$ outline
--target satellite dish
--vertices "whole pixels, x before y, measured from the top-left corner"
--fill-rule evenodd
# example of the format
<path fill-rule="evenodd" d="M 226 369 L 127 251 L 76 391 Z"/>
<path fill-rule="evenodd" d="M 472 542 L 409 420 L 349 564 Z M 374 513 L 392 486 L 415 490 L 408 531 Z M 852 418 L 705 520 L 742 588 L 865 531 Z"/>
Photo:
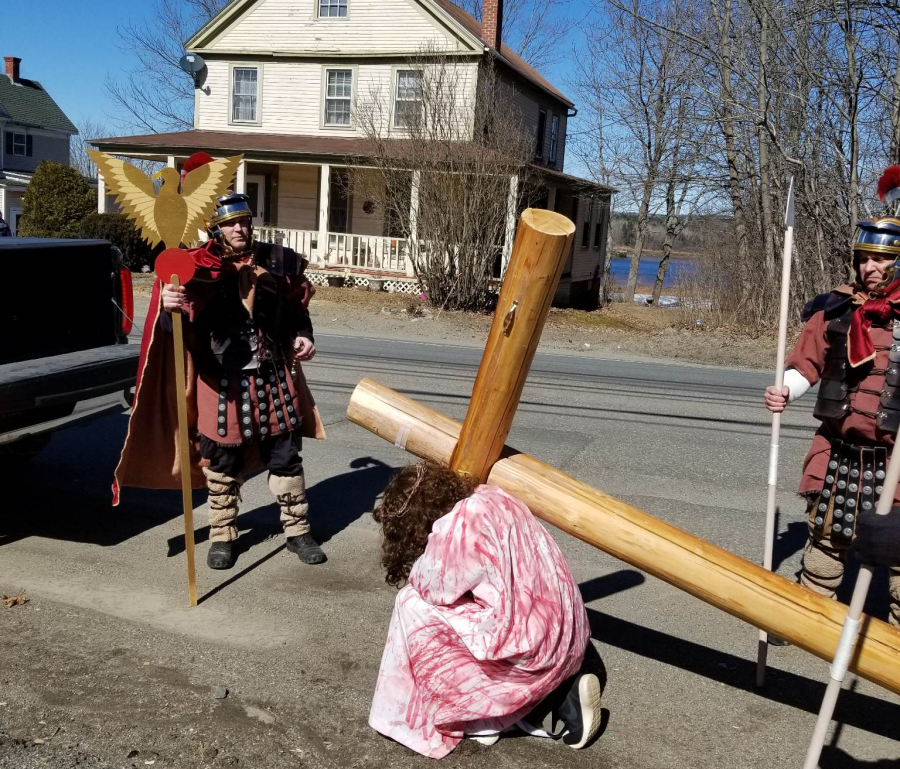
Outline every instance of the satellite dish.
<path fill-rule="evenodd" d="M 202 57 L 195 53 L 190 52 L 182 56 L 179 62 L 179 65 L 182 70 L 195 77 L 206 65 Z"/>

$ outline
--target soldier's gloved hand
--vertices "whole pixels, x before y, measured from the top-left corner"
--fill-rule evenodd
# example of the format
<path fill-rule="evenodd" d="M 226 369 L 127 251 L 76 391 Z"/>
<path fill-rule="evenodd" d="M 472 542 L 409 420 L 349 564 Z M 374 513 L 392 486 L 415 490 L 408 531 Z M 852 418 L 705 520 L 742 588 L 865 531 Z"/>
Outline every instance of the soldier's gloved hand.
<path fill-rule="evenodd" d="M 301 361 L 308 361 L 313 359 L 316 353 L 316 348 L 314 343 L 305 337 L 297 336 L 294 341 L 295 359 Z"/>
<path fill-rule="evenodd" d="M 858 558 L 863 564 L 883 567 L 900 566 L 900 508 L 894 508 L 887 515 L 883 516 L 872 514 L 859 516 L 857 520 L 856 535 L 854 546 Z"/>
<path fill-rule="evenodd" d="M 783 412 L 788 400 L 790 392 L 788 386 L 783 386 L 780 395 L 776 386 L 768 386 L 765 391 L 765 404 L 767 409 L 773 413 L 779 413 Z"/>
<path fill-rule="evenodd" d="M 181 311 L 184 307 L 186 295 L 184 286 L 177 287 L 171 284 L 165 284 L 162 289 L 162 301 L 163 309 L 168 312 Z"/>

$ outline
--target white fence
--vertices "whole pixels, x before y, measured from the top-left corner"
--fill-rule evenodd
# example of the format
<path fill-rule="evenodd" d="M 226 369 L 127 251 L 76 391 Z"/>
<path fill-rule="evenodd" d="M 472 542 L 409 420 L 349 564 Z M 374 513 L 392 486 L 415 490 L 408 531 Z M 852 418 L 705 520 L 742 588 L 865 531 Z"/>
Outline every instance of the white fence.
<path fill-rule="evenodd" d="M 406 239 L 328 232 L 327 237 L 327 251 L 320 248 L 318 231 L 301 230 L 273 227 L 263 227 L 256 230 L 260 240 L 289 247 L 302 254 L 314 265 L 324 267 L 330 266 L 378 271 L 408 275 L 407 243 Z"/>

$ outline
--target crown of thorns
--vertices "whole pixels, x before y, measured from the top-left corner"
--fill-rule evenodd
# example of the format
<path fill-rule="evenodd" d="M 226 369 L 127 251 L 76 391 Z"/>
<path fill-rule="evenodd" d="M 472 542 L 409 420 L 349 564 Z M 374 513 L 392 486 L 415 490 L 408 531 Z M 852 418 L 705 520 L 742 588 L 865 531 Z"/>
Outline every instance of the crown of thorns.
<path fill-rule="evenodd" d="M 391 510 L 382 503 L 380 514 L 381 519 L 395 519 L 403 516 L 406 512 L 415 493 L 423 480 L 426 468 L 424 463 L 419 463 L 416 467 L 416 479 L 411 488 L 402 506 L 395 511 Z"/>

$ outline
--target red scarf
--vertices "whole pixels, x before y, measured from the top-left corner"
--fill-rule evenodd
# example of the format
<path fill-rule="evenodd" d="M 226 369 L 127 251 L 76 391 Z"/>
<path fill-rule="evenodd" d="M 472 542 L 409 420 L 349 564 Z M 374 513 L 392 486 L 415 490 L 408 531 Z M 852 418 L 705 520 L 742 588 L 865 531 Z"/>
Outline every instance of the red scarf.
<path fill-rule="evenodd" d="M 885 324 L 893 318 L 896 310 L 896 303 L 900 301 L 900 279 L 894 281 L 882 290 L 868 294 L 861 292 L 854 298 L 858 305 L 852 316 L 848 340 L 848 361 L 851 367 L 857 367 L 875 358 L 876 352 L 869 331 L 875 320 L 881 325 Z"/>

